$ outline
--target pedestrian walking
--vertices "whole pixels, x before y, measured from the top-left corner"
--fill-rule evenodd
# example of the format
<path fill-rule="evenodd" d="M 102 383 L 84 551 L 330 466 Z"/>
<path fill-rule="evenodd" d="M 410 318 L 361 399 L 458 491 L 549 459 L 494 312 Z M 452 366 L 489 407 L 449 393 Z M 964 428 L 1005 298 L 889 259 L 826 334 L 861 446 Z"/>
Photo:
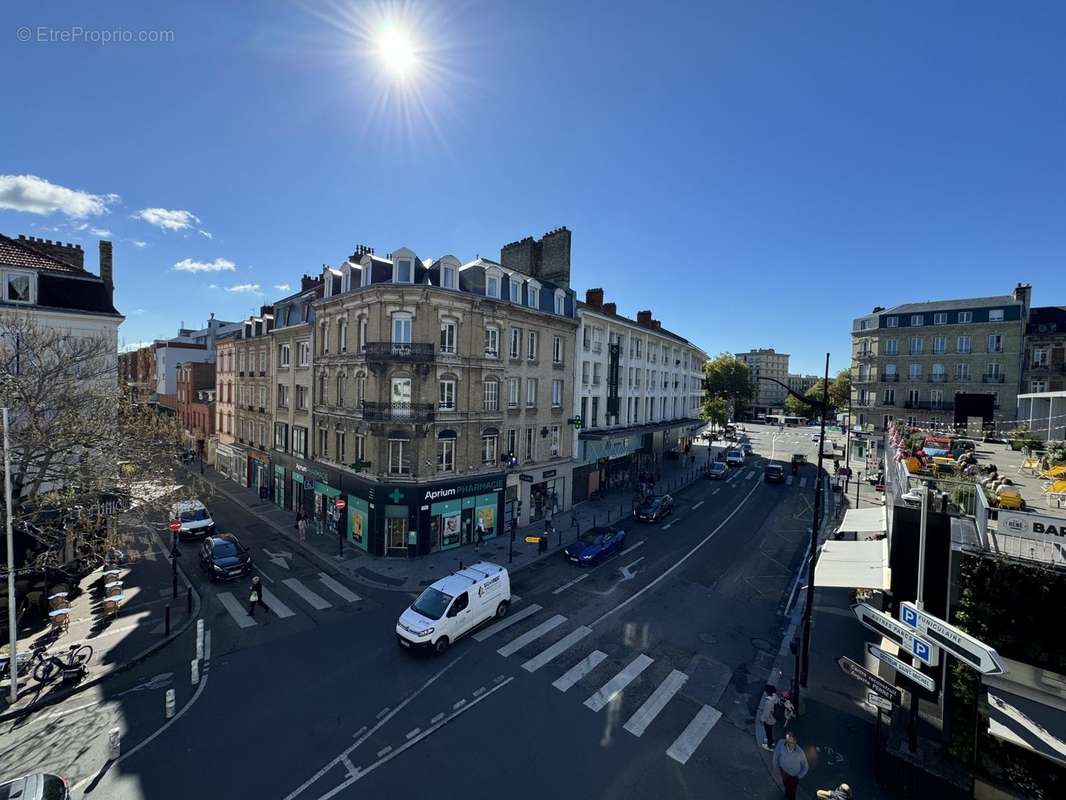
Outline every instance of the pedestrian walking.
<path fill-rule="evenodd" d="M 475 551 L 479 551 L 481 546 L 484 544 L 484 531 L 483 524 L 479 521 L 476 528 Z"/>
<path fill-rule="evenodd" d="M 305 513 L 301 510 L 297 515 L 296 528 L 297 526 L 298 537 L 301 542 L 306 542 L 306 534 L 307 522 Z"/>
<path fill-rule="evenodd" d="M 823 789 L 817 790 L 816 795 L 819 800 L 852 800 L 853 797 L 851 787 L 846 783 L 842 783 L 835 789 L 831 790 Z"/>
<path fill-rule="evenodd" d="M 254 613 L 257 605 L 261 605 L 266 612 L 270 611 L 263 598 L 260 578 L 257 575 L 252 577 L 249 599 L 249 608 L 248 615 L 254 617 Z"/>
<path fill-rule="evenodd" d="M 762 715 L 760 719 L 763 725 L 765 736 L 764 749 L 768 751 L 773 751 L 776 739 L 774 729 L 777 722 L 777 709 L 780 699 L 777 695 L 776 689 L 773 685 L 767 684 L 764 690 L 765 697 Z"/>
<path fill-rule="evenodd" d="M 783 725 L 786 732 L 787 732 L 793 719 L 795 718 L 795 707 L 790 698 L 790 693 L 786 690 L 780 693 L 781 701 L 779 705 L 781 712 L 778 719 Z"/>
<path fill-rule="evenodd" d="M 799 748 L 794 733 L 788 732 L 783 739 L 779 740 L 775 748 L 772 761 L 773 767 L 779 770 L 784 788 L 784 795 L 787 800 L 795 800 L 799 781 L 808 773 L 808 764 L 806 756 L 801 748 Z"/>

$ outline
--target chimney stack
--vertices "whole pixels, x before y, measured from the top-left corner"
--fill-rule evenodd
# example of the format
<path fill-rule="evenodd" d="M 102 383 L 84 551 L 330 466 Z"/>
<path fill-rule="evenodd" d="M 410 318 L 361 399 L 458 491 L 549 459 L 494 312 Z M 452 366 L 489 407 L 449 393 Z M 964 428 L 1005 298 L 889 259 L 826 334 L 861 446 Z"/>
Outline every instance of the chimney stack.
<path fill-rule="evenodd" d="M 301 292 L 307 291 L 315 287 L 321 283 L 321 278 L 314 277 L 304 274 L 301 279 Z"/>
<path fill-rule="evenodd" d="M 99 240 L 99 273 L 101 278 L 109 287 L 113 288 L 113 265 L 112 242 L 107 240 Z"/>
<path fill-rule="evenodd" d="M 84 253 L 81 245 L 71 243 L 65 244 L 58 240 L 54 241 L 32 236 L 19 235 L 19 240 L 37 251 L 76 267 L 84 270 Z"/>
<path fill-rule="evenodd" d="M 652 316 L 652 312 L 649 310 L 642 310 L 637 312 L 637 324 L 646 328 L 651 328 Z"/>
<path fill-rule="evenodd" d="M 586 304 L 598 309 L 603 305 L 604 291 L 602 288 L 594 288 L 586 290 Z"/>
<path fill-rule="evenodd" d="M 603 303 L 602 308 L 603 312 L 612 316 L 617 314 L 617 307 L 615 303 Z"/>

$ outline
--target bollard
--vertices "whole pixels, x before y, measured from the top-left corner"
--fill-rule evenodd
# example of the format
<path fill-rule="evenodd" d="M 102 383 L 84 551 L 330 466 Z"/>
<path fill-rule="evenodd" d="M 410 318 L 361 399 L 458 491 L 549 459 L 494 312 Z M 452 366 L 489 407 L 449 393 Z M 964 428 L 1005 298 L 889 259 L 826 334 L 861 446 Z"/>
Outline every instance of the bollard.
<path fill-rule="evenodd" d="M 117 760 L 120 756 L 120 743 L 121 735 L 119 727 L 115 727 L 109 730 L 108 741 L 108 756 L 111 761 Z"/>
<path fill-rule="evenodd" d="M 195 687 L 199 682 L 200 678 L 199 663 L 199 659 L 193 659 L 191 662 L 191 684 Z"/>
<path fill-rule="evenodd" d="M 169 637 L 171 626 L 171 611 L 170 604 L 165 605 L 165 616 L 164 635 Z"/>
<path fill-rule="evenodd" d="M 174 716 L 175 710 L 175 689 L 169 689 L 165 694 L 165 715 L 168 720 Z"/>
<path fill-rule="evenodd" d="M 193 606 L 192 591 L 191 585 L 187 587 L 187 613 L 191 615 Z"/>
<path fill-rule="evenodd" d="M 203 619 L 198 619 L 197 622 L 196 645 L 196 659 L 203 659 L 204 655 L 204 623 Z"/>

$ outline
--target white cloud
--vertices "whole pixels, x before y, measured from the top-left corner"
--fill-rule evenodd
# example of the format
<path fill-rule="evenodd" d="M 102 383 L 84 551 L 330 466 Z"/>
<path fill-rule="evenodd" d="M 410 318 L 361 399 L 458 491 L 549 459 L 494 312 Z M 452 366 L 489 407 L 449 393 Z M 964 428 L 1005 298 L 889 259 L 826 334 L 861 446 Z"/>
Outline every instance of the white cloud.
<path fill-rule="evenodd" d="M 261 293 L 261 286 L 258 284 L 252 284 L 241 284 L 224 288 L 227 292 L 240 293 Z"/>
<path fill-rule="evenodd" d="M 283 291 L 287 292 L 291 290 L 291 286 L 288 283 L 278 284 L 274 285 L 275 290 Z"/>
<path fill-rule="evenodd" d="M 119 202 L 120 198 L 117 194 L 96 195 L 58 185 L 39 177 L 31 175 L 0 175 L 0 208 L 42 215 L 58 212 L 77 219 L 109 213 L 109 206 Z"/>
<path fill-rule="evenodd" d="M 142 248 L 147 246 L 147 242 L 140 240 L 131 240 L 131 242 L 135 247 Z"/>
<path fill-rule="evenodd" d="M 142 315 L 146 313 L 146 309 L 142 308 L 137 308 L 130 312 L 128 312 L 132 315 Z"/>
<path fill-rule="evenodd" d="M 209 239 L 213 239 L 213 234 L 205 230 L 199 229 L 198 232 L 203 236 Z"/>
<path fill-rule="evenodd" d="M 119 352 L 130 352 L 153 344 L 153 341 L 143 341 L 139 342 L 133 342 L 125 344 L 119 347 Z"/>
<path fill-rule="evenodd" d="M 95 236 L 105 237 L 111 235 L 111 231 L 107 229 L 93 227 L 89 229 L 89 232 Z"/>
<path fill-rule="evenodd" d="M 213 283 L 208 285 L 208 288 L 211 289 L 215 290 L 220 288 L 219 285 Z"/>
<path fill-rule="evenodd" d="M 175 231 L 193 228 L 195 223 L 199 223 L 200 219 L 187 210 L 177 210 L 158 208 L 146 208 L 136 212 L 132 216 L 162 229 Z"/>
<path fill-rule="evenodd" d="M 235 263 L 227 259 L 221 258 L 217 258 L 212 261 L 207 262 L 195 261 L 189 258 L 184 259 L 175 263 L 173 269 L 176 271 L 199 272 L 235 271 Z"/>

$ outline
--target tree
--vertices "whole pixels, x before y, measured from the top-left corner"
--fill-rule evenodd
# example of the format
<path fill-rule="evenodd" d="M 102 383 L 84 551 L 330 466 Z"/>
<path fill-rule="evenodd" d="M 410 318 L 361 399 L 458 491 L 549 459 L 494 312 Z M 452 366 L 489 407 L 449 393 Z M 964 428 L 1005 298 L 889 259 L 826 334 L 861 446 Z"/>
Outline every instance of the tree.
<path fill-rule="evenodd" d="M 787 395 L 784 401 L 784 408 L 787 415 L 809 418 L 812 416 L 812 407 L 791 395 Z"/>
<path fill-rule="evenodd" d="M 91 569 L 114 544 L 114 527 L 109 520 L 118 509 L 131 508 L 135 519 L 144 523 L 169 503 L 169 493 L 180 485 L 178 452 L 182 437 L 177 421 L 145 406 L 134 405 L 118 387 L 115 342 L 107 337 L 79 336 L 65 330 L 44 326 L 23 314 L 3 314 L 0 323 L 0 406 L 8 407 L 12 504 L 10 511 L 21 555 L 15 562 L 21 566 L 62 563 L 76 557 Z M 6 502 L 0 492 L 0 508 Z"/>
<path fill-rule="evenodd" d="M 724 426 L 728 422 L 729 408 L 725 399 L 721 397 L 710 398 L 705 395 L 701 412 L 701 418 L 710 423 L 715 427 L 720 428 Z"/>
<path fill-rule="evenodd" d="M 845 368 L 837 373 L 834 379 L 830 384 L 829 389 L 829 400 L 831 405 L 838 410 L 843 410 L 848 408 L 850 402 L 851 392 L 851 373 L 850 368 Z"/>
<path fill-rule="evenodd" d="M 732 353 L 722 353 L 705 363 L 703 369 L 704 374 L 703 383 L 704 394 L 703 405 L 706 410 L 709 400 L 722 399 L 727 406 L 732 405 L 734 409 L 754 397 L 754 388 L 750 369 L 746 363 L 739 361 Z"/>

